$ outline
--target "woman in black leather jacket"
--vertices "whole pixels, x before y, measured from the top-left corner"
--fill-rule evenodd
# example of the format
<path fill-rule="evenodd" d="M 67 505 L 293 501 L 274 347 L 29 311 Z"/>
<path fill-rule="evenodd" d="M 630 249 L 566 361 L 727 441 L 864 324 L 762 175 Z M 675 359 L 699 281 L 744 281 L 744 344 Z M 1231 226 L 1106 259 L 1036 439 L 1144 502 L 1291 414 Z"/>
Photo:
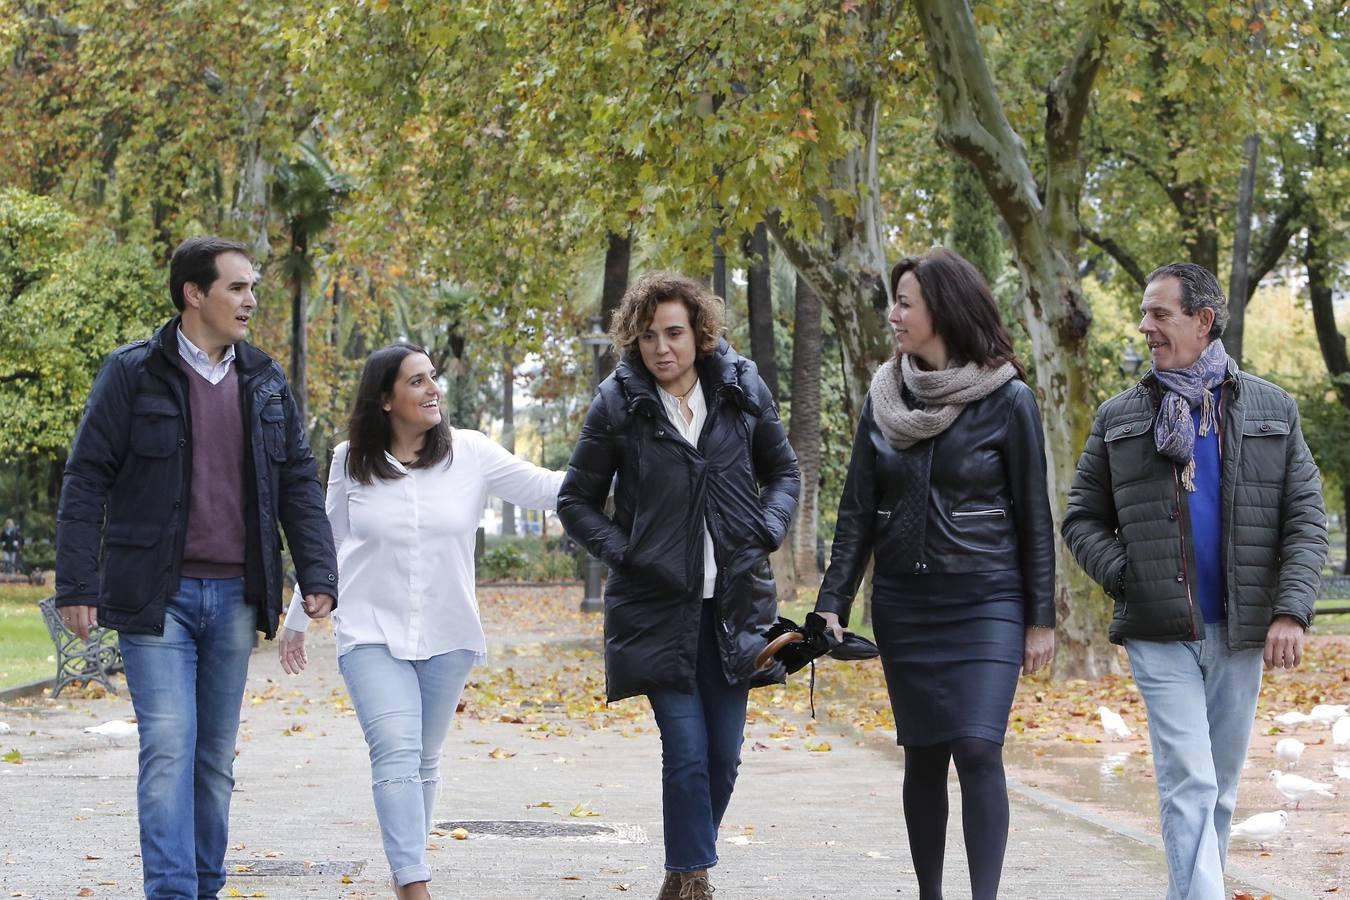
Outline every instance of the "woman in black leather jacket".
<path fill-rule="evenodd" d="M 937 248 L 924 257 L 902 259 L 890 273 L 895 303 L 888 317 L 895 334 L 897 354 L 876 372 L 859 423 L 839 510 L 832 555 L 815 609 L 837 630 L 845 624 L 869 558 L 874 557 L 873 620 L 905 762 L 903 807 L 921 900 L 940 899 L 947 816 L 947 771 L 954 759 L 961 786 L 964 831 L 974 900 L 996 898 L 1007 837 L 1008 805 L 1001 750 L 1019 670 L 1031 673 L 1048 663 L 1053 654 L 1055 614 L 1053 528 L 1047 492 L 1043 434 L 1038 409 L 987 284 L 970 262 L 949 251 Z"/>
<path fill-rule="evenodd" d="M 607 695 L 611 701 L 639 694 L 648 695 L 661 733 L 666 878 L 659 898 L 703 900 L 712 894 L 707 870 L 717 863 L 715 839 L 737 777 L 750 682 L 782 681 L 782 669 L 757 674 L 754 660 L 767 643 L 763 635 L 776 619 L 776 592 L 768 557 L 783 541 L 799 495 L 799 470 L 768 390 L 751 360 L 740 357 L 721 338 L 722 304 L 699 283 L 681 276 L 655 272 L 642 277 L 627 293 L 615 315 L 611 333 L 623 359 L 597 390 L 559 495 L 558 513 L 569 535 L 610 566 L 604 600 Z M 612 519 L 603 509 L 613 481 L 615 508 Z"/>

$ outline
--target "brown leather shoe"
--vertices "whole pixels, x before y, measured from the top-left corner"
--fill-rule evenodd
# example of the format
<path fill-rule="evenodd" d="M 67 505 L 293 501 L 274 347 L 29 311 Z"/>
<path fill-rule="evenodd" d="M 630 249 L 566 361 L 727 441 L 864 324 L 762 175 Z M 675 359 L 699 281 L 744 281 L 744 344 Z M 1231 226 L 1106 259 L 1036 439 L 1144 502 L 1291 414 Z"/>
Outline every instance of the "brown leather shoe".
<path fill-rule="evenodd" d="M 715 890 L 711 884 L 707 871 L 703 870 L 695 872 L 682 873 L 680 890 L 678 896 L 679 900 L 712 900 L 712 895 Z"/>
<path fill-rule="evenodd" d="M 657 900 L 680 900 L 680 894 L 681 882 L 679 873 L 671 872 L 666 872 L 664 880 L 659 892 Z"/>

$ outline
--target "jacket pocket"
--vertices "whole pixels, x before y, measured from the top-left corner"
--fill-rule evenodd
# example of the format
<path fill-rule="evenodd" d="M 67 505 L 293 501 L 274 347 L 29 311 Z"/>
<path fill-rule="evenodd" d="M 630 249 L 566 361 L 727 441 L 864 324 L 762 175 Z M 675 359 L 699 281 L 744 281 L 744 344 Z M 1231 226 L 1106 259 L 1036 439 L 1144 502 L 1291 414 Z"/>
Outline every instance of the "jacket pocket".
<path fill-rule="evenodd" d="M 1244 420 L 1243 427 L 1243 437 L 1284 436 L 1290 434 L 1290 423 L 1281 419 L 1249 419 Z"/>
<path fill-rule="evenodd" d="M 100 587 L 100 601 L 110 609 L 125 612 L 138 612 L 150 602 L 162 562 L 159 551 L 163 528 L 158 523 L 115 523 L 108 526 L 104 539 L 104 556 Z"/>
<path fill-rule="evenodd" d="M 970 519 L 1002 519 L 1007 518 L 1007 511 L 1001 508 L 971 508 L 960 510 L 952 510 L 949 515 L 953 520 Z"/>
<path fill-rule="evenodd" d="M 1106 443 L 1111 443 L 1123 439 L 1147 435 L 1151 430 L 1154 419 L 1150 418 L 1141 418 L 1118 423 L 1107 428 L 1103 438 Z"/>
<path fill-rule="evenodd" d="M 168 457 L 177 446 L 180 435 L 180 412 L 174 400 L 166 396 L 140 394 L 133 401 L 130 441 L 131 452 L 141 456 L 160 458 Z"/>
<path fill-rule="evenodd" d="M 276 462 L 284 462 L 286 458 L 285 424 L 286 416 L 281 396 L 277 394 L 268 398 L 260 412 L 260 422 L 264 444 L 270 458 Z"/>

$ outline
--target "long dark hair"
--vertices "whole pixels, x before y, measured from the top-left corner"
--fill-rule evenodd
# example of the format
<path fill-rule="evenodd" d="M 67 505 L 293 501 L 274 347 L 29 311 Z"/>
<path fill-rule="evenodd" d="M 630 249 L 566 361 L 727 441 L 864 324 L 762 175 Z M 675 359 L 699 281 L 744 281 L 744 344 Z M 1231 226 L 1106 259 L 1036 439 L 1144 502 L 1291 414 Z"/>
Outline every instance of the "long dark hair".
<path fill-rule="evenodd" d="M 1001 320 L 996 302 L 986 281 L 975 266 L 955 252 L 937 246 L 922 256 L 908 257 L 898 262 L 891 271 L 892 296 L 896 295 L 900 278 L 907 273 L 912 273 L 918 282 L 937 334 L 942 338 L 953 361 L 960 364 L 971 363 L 995 369 L 1006 362 L 1014 366 L 1019 379 L 1026 380 L 1025 368 L 1016 356 L 1010 335 Z"/>
<path fill-rule="evenodd" d="M 392 432 L 383 404 L 392 392 L 404 359 L 415 352 L 430 357 L 425 349 L 409 343 L 394 343 L 376 351 L 366 360 L 353 404 L 348 430 L 349 444 L 346 466 L 346 475 L 364 485 L 369 485 L 376 479 L 391 480 L 403 477 L 403 473 L 393 467 L 386 456 Z M 425 440 L 411 468 L 426 468 L 453 459 L 453 453 L 450 429 L 443 415 L 439 423 L 427 431 Z"/>

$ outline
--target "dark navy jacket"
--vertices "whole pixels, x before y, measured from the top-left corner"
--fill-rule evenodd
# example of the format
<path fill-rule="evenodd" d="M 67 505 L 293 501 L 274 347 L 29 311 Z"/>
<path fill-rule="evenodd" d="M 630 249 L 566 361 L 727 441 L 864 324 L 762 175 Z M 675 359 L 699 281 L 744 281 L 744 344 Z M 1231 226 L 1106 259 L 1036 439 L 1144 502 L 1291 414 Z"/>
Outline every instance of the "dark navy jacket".
<path fill-rule="evenodd" d="M 175 317 L 147 340 L 135 341 L 109 354 L 94 384 L 66 466 L 57 522 L 57 606 L 97 605 L 99 625 L 128 633 L 163 634 L 166 602 L 179 585 L 190 495 L 192 443 L 186 376 L 177 362 L 179 318 Z M 244 508 L 246 529 L 245 597 L 258 611 L 258 629 L 272 638 L 281 611 L 283 570 L 278 522 L 284 527 L 302 592 L 338 595 L 336 554 L 314 459 L 283 372 L 275 360 L 243 341 L 234 346 L 245 434 Z"/>

